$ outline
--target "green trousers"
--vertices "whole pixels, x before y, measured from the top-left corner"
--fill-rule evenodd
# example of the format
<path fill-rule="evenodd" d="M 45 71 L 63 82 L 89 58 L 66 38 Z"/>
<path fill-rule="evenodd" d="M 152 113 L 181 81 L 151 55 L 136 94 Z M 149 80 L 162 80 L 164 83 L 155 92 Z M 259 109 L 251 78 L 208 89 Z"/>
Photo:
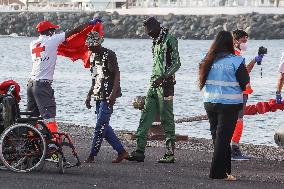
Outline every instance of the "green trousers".
<path fill-rule="evenodd" d="M 147 137 L 148 131 L 155 119 L 157 114 L 159 113 L 160 115 L 161 125 L 163 126 L 166 138 L 166 146 L 169 153 L 173 153 L 174 148 L 175 144 L 175 129 L 173 109 L 173 99 L 168 99 L 163 97 L 163 91 L 162 87 L 157 87 L 159 88 L 150 88 L 147 95 L 145 102 L 144 109 L 142 110 L 142 114 L 140 120 L 139 126 L 136 133 L 137 141 L 137 151 L 145 152 L 145 148 L 147 143 Z"/>

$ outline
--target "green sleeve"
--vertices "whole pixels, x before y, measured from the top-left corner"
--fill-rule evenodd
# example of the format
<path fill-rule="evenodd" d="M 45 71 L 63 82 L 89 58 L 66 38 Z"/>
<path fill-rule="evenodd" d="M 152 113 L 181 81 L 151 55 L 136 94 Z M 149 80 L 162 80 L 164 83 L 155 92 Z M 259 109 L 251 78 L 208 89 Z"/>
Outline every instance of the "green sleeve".
<path fill-rule="evenodd" d="M 167 78 L 171 76 L 179 69 L 181 65 L 178 49 L 178 42 L 176 38 L 172 37 L 168 40 L 168 48 L 172 49 L 171 50 L 171 65 L 163 75 L 166 79 Z"/>

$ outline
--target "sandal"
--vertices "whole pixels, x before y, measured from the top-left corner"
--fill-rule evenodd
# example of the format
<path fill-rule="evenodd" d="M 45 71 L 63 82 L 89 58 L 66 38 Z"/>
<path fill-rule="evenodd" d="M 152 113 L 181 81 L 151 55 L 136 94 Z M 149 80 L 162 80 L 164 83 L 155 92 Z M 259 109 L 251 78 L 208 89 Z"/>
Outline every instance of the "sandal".
<path fill-rule="evenodd" d="M 238 179 L 234 176 L 229 174 L 227 174 L 227 177 L 223 180 L 228 181 L 236 181 Z"/>

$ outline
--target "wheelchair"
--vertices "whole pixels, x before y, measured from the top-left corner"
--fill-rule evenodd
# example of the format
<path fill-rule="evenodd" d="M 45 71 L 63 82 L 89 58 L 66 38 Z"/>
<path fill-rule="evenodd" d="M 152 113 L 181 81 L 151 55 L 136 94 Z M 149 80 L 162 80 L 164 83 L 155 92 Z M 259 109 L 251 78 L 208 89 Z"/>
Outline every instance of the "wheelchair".
<path fill-rule="evenodd" d="M 43 169 L 45 162 L 48 161 L 56 164 L 59 172 L 63 174 L 67 168 L 78 167 L 81 165 L 79 158 L 71 139 L 67 133 L 51 133 L 43 121 L 40 117 L 31 117 L 32 113 L 30 112 L 20 112 L 19 107 L 12 94 L 7 94 L 3 95 L 0 95 L 0 126 L 3 131 L 0 138 L 0 158 L 5 167 L 11 171 L 25 173 L 25 172 L 36 171 Z"/>

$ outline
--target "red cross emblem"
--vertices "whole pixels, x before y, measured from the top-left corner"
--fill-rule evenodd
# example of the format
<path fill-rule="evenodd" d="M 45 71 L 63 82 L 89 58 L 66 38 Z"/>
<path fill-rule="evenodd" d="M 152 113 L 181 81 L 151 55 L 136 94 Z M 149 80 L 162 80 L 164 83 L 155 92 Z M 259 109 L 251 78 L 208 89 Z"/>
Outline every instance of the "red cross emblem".
<path fill-rule="evenodd" d="M 32 49 L 32 54 L 36 54 L 36 58 L 41 57 L 40 53 L 44 51 L 45 51 L 45 46 L 41 47 L 40 48 L 41 43 L 38 43 L 35 48 Z"/>

